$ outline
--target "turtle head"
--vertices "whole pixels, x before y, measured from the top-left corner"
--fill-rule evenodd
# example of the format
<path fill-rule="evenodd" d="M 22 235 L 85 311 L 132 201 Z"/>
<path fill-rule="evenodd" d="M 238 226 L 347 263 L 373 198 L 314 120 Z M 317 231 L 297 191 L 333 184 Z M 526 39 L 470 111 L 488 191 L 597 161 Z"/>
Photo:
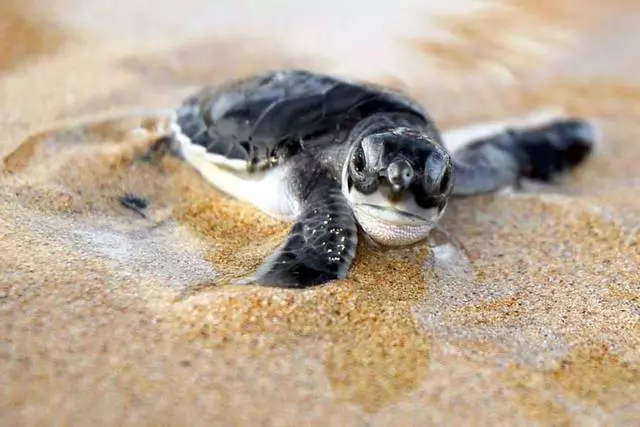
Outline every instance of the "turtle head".
<path fill-rule="evenodd" d="M 429 232 L 436 224 L 446 207 L 453 186 L 452 163 L 449 153 L 425 133 L 406 128 L 397 128 L 392 130 L 368 135 L 353 145 L 344 168 L 343 179 L 343 191 L 353 207 L 355 216 L 363 230 L 376 242 L 386 245 L 404 245 L 414 243 L 425 238 Z"/>

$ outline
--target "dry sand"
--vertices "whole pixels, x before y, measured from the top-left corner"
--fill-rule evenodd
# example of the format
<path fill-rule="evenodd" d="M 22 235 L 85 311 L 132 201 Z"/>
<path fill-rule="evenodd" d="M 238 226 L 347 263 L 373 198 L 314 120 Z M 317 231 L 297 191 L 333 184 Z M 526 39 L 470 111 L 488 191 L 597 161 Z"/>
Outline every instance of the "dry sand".
<path fill-rule="evenodd" d="M 268 10 L 256 2 L 153 2 L 120 0 L 107 3 L 74 0 L 15 2 L 5 0 L 0 7 L 0 329 L 0 425 L 459 425 L 640 425 L 640 130 L 640 55 L 635 40 L 640 19 L 638 2 L 618 0 L 586 8 L 584 1 L 449 1 L 459 12 L 403 0 L 404 8 L 375 3 L 366 22 L 355 5 L 330 13 L 331 8 L 279 1 Z M 442 225 L 464 245 L 465 251 L 430 250 L 427 245 L 387 252 L 362 246 L 349 279 L 304 292 L 227 285 L 231 279 L 253 270 L 284 236 L 288 227 L 217 193 L 188 168 L 169 158 L 162 169 L 130 163 L 148 142 L 127 131 L 141 125 L 151 128 L 154 120 L 102 119 L 83 127 L 87 116 L 172 106 L 195 86 L 282 65 L 308 67 L 371 78 L 409 90 L 446 126 L 523 113 L 553 104 L 600 121 L 605 143 L 600 153 L 558 187 L 517 194 L 500 194 L 459 201 L 450 208 Z M 115 199 L 127 191 L 150 200 L 147 219 L 122 208 Z"/>

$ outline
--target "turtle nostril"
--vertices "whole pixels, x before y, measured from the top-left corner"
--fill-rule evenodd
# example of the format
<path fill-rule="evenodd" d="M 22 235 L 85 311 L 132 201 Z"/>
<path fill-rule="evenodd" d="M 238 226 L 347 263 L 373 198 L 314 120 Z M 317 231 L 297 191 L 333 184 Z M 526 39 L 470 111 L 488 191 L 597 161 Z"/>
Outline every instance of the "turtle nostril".
<path fill-rule="evenodd" d="M 412 166 L 405 160 L 401 159 L 393 162 L 387 167 L 387 178 L 390 184 L 395 187 L 404 188 L 408 188 L 413 180 L 414 176 L 414 172 Z"/>
<path fill-rule="evenodd" d="M 403 180 L 405 183 L 409 183 L 413 178 L 413 170 L 408 168 L 403 171 Z"/>

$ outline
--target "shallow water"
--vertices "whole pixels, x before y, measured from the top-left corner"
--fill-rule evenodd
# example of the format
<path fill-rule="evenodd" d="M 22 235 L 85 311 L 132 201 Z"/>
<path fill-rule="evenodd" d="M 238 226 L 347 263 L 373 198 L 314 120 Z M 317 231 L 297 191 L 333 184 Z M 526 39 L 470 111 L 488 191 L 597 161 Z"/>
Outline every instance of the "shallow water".
<path fill-rule="evenodd" d="M 13 27 L 27 26 L 30 31 L 11 31 L 15 46 L 28 46 L 3 55 L 0 70 L 0 209 L 1 422 L 8 425 L 86 424 L 88 420 L 107 425 L 173 424 L 384 425 L 460 424 L 472 418 L 480 425 L 513 424 L 637 425 L 640 387 L 640 256 L 639 91 L 635 74 L 640 58 L 629 39 L 640 17 L 638 4 L 621 0 L 585 8 L 582 2 L 481 1 L 431 2 L 376 3 L 367 7 L 370 18 L 363 19 L 362 2 L 308 5 L 283 0 L 266 8 L 259 2 L 116 2 L 120 7 L 73 0 L 4 4 Z M 259 265 L 287 233 L 287 226 L 219 194 L 181 163 L 169 158 L 159 167 L 132 163 L 148 142 L 135 128 L 154 129 L 155 112 L 179 102 L 193 87 L 268 68 L 287 66 L 306 67 L 369 78 L 410 91 L 447 127 L 559 106 L 600 121 L 604 143 L 597 155 L 559 185 L 456 201 L 449 209 L 441 227 L 452 237 L 405 249 L 383 250 L 361 245 L 349 279 L 304 292 L 231 285 Z M 122 207 L 117 198 L 128 192 L 149 201 L 143 216 Z"/>

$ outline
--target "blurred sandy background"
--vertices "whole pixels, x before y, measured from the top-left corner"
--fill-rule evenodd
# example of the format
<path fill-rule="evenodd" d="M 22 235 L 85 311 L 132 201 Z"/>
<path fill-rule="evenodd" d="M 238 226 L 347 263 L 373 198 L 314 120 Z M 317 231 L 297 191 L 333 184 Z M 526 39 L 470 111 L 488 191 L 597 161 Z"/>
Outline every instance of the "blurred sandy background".
<path fill-rule="evenodd" d="M 247 1 L 52 0 L 4 1 L 0 5 L 0 414 L 0 425 L 462 425 L 640 425 L 640 362 L 640 131 L 640 51 L 636 44 L 640 5 L 637 1 L 519 0 L 352 2 Z M 423 102 L 444 127 L 521 114 L 552 105 L 599 120 L 605 143 L 598 155 L 556 188 L 533 193 L 495 195 L 460 201 L 450 208 L 443 226 L 464 245 L 466 253 L 434 254 L 427 245 L 388 252 L 362 246 L 349 280 L 302 292 L 225 285 L 229 279 L 255 268 L 287 232 L 287 227 L 217 193 L 188 168 L 168 158 L 162 169 L 130 163 L 148 142 L 128 132 L 137 126 L 151 127 L 154 121 L 135 118 L 132 111 L 172 107 L 195 87 L 265 69 L 291 65 L 374 80 L 405 89 Z M 127 191 L 151 201 L 146 220 L 121 207 L 115 199 Z"/>

